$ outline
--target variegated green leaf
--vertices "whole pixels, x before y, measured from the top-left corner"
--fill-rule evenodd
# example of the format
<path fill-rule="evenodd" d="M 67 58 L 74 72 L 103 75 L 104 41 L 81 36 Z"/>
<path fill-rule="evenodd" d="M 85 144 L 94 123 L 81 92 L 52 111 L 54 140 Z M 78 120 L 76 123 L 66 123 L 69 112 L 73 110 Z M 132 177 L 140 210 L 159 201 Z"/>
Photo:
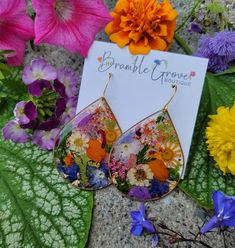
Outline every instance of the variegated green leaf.
<path fill-rule="evenodd" d="M 67 184 L 58 174 L 52 163 L 52 153 L 42 151 L 35 146 L 30 144 L 22 145 L 16 145 L 10 142 L 3 141 L 2 137 L 0 137 L 0 248 L 25 248 L 29 247 L 36 248 L 64 248 L 62 247 L 77 248 L 84 247 L 87 241 L 91 222 L 93 203 L 93 197 L 92 193 L 78 190 Z M 0 115 L 0 124 L 1 128 L 12 112 L 6 111 Z M 6 109 L 6 106 L 1 108 Z"/>

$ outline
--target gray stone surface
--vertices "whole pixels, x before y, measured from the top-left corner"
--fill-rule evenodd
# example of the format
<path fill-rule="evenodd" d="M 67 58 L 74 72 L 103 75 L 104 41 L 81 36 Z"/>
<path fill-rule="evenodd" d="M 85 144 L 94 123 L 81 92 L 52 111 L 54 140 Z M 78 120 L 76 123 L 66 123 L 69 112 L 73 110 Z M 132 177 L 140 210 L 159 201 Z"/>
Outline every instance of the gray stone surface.
<path fill-rule="evenodd" d="M 129 232 L 130 226 L 129 211 L 138 208 L 139 204 L 124 197 L 112 186 L 105 189 L 95 192 L 95 202 L 92 225 L 89 239 L 88 248 L 147 248 L 151 247 L 151 236 L 144 236 L 137 238 L 131 236 Z M 181 232 L 186 235 L 190 231 L 197 232 L 197 226 L 201 226 L 205 220 L 206 212 L 197 205 L 193 200 L 177 189 L 172 193 L 159 201 L 152 202 L 146 204 L 149 215 L 165 222 L 173 229 Z M 50 47 L 45 45 L 41 45 L 34 51 L 30 50 L 26 58 L 25 64 L 32 59 L 40 56 L 45 58 L 54 64 L 58 66 L 66 65 L 78 71 L 80 79 L 81 78 L 83 65 L 83 59 L 77 55 L 72 55 L 62 49 L 54 47 Z M 177 9 L 180 15 L 179 20 L 179 24 L 183 16 L 187 15 L 188 11 L 195 1 L 191 0 L 172 0 L 172 2 Z M 221 235 L 217 231 L 207 235 L 207 237 L 203 237 L 204 241 L 213 247 L 218 248 L 223 247 Z M 203 247 L 197 244 L 183 243 L 179 245 L 171 246 L 164 236 L 160 236 L 160 242 L 159 247 L 167 248 L 168 247 Z M 196 34 L 190 36 L 184 28 L 181 33 L 195 50 L 199 36 Z M 229 10 L 226 14 L 235 22 L 235 0 L 225 0 L 224 2 L 227 6 Z M 227 247 L 231 248 L 235 247 L 235 233 L 233 229 L 226 235 Z M 112 10 L 116 2 L 113 0 L 105 0 L 107 6 Z M 183 52 L 175 43 L 170 50 L 174 52 L 181 53 Z M 107 36 L 102 33 L 97 36 L 97 39 L 104 40 L 108 40 Z"/>

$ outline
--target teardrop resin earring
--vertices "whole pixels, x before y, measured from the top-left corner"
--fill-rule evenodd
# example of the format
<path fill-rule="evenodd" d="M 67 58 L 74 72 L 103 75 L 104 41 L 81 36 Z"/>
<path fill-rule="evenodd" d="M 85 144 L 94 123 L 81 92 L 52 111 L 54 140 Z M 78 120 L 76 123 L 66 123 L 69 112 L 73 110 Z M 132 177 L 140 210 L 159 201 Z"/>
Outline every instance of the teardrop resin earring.
<path fill-rule="evenodd" d="M 103 92 L 103 96 L 78 113 L 71 121 L 66 124 L 60 132 L 56 140 L 56 145 L 54 151 L 54 160 L 60 174 L 71 184 L 82 189 L 89 190 L 95 190 L 103 188 L 109 185 L 111 182 L 108 171 L 108 158 L 112 145 L 121 134 L 121 130 L 111 109 L 105 98 L 106 91 L 113 74 L 109 74 L 109 79 Z"/>
<path fill-rule="evenodd" d="M 168 112 L 168 106 L 175 95 L 177 90 L 177 86 L 173 84 L 174 93 L 163 109 L 147 117 L 132 127 L 120 136 L 115 143 L 110 153 L 109 164 L 109 169 L 114 185 L 125 195 L 135 200 L 146 201 L 159 199 L 173 190 L 177 185 L 182 175 L 184 164 L 184 160 L 183 153 L 177 133 Z"/>

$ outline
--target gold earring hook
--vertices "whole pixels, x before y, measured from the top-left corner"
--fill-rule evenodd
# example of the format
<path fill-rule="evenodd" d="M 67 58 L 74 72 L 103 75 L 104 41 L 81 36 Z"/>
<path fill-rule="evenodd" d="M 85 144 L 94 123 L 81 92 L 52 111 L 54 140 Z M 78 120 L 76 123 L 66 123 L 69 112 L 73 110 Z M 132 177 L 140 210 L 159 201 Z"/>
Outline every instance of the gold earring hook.
<path fill-rule="evenodd" d="M 169 100 L 165 105 L 163 109 L 163 113 L 164 112 L 168 110 L 168 107 L 172 100 L 175 96 L 177 91 L 177 85 L 173 84 L 175 85 L 172 85 L 172 87 L 174 90 L 173 94 Z"/>
<path fill-rule="evenodd" d="M 108 80 L 106 84 L 105 88 L 103 92 L 103 96 L 105 99 L 106 92 L 109 84 L 112 78 L 113 74 L 112 73 L 108 73 Z"/>

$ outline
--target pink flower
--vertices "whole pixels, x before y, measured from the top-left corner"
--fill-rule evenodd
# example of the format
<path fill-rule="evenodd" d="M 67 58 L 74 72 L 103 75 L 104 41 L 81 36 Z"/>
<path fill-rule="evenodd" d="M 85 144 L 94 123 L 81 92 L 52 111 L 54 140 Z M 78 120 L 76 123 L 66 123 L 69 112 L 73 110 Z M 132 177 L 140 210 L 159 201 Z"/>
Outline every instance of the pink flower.
<path fill-rule="evenodd" d="M 2 0 L 0 3 L 0 50 L 11 50 L 14 52 L 7 55 L 7 62 L 12 65 L 17 66 L 22 64 L 25 50 L 25 45 L 26 41 L 34 38 L 34 31 L 33 22 L 30 17 L 26 16 L 26 5 L 25 0 Z"/>
<path fill-rule="evenodd" d="M 86 57 L 89 49 L 96 35 L 106 24 L 112 20 L 108 10 L 101 0 L 32 0 L 33 7 L 36 13 L 35 26 L 35 44 L 37 45 L 41 43 L 47 43 L 52 45 L 61 46 L 73 53 L 80 53 L 81 55 Z"/>

